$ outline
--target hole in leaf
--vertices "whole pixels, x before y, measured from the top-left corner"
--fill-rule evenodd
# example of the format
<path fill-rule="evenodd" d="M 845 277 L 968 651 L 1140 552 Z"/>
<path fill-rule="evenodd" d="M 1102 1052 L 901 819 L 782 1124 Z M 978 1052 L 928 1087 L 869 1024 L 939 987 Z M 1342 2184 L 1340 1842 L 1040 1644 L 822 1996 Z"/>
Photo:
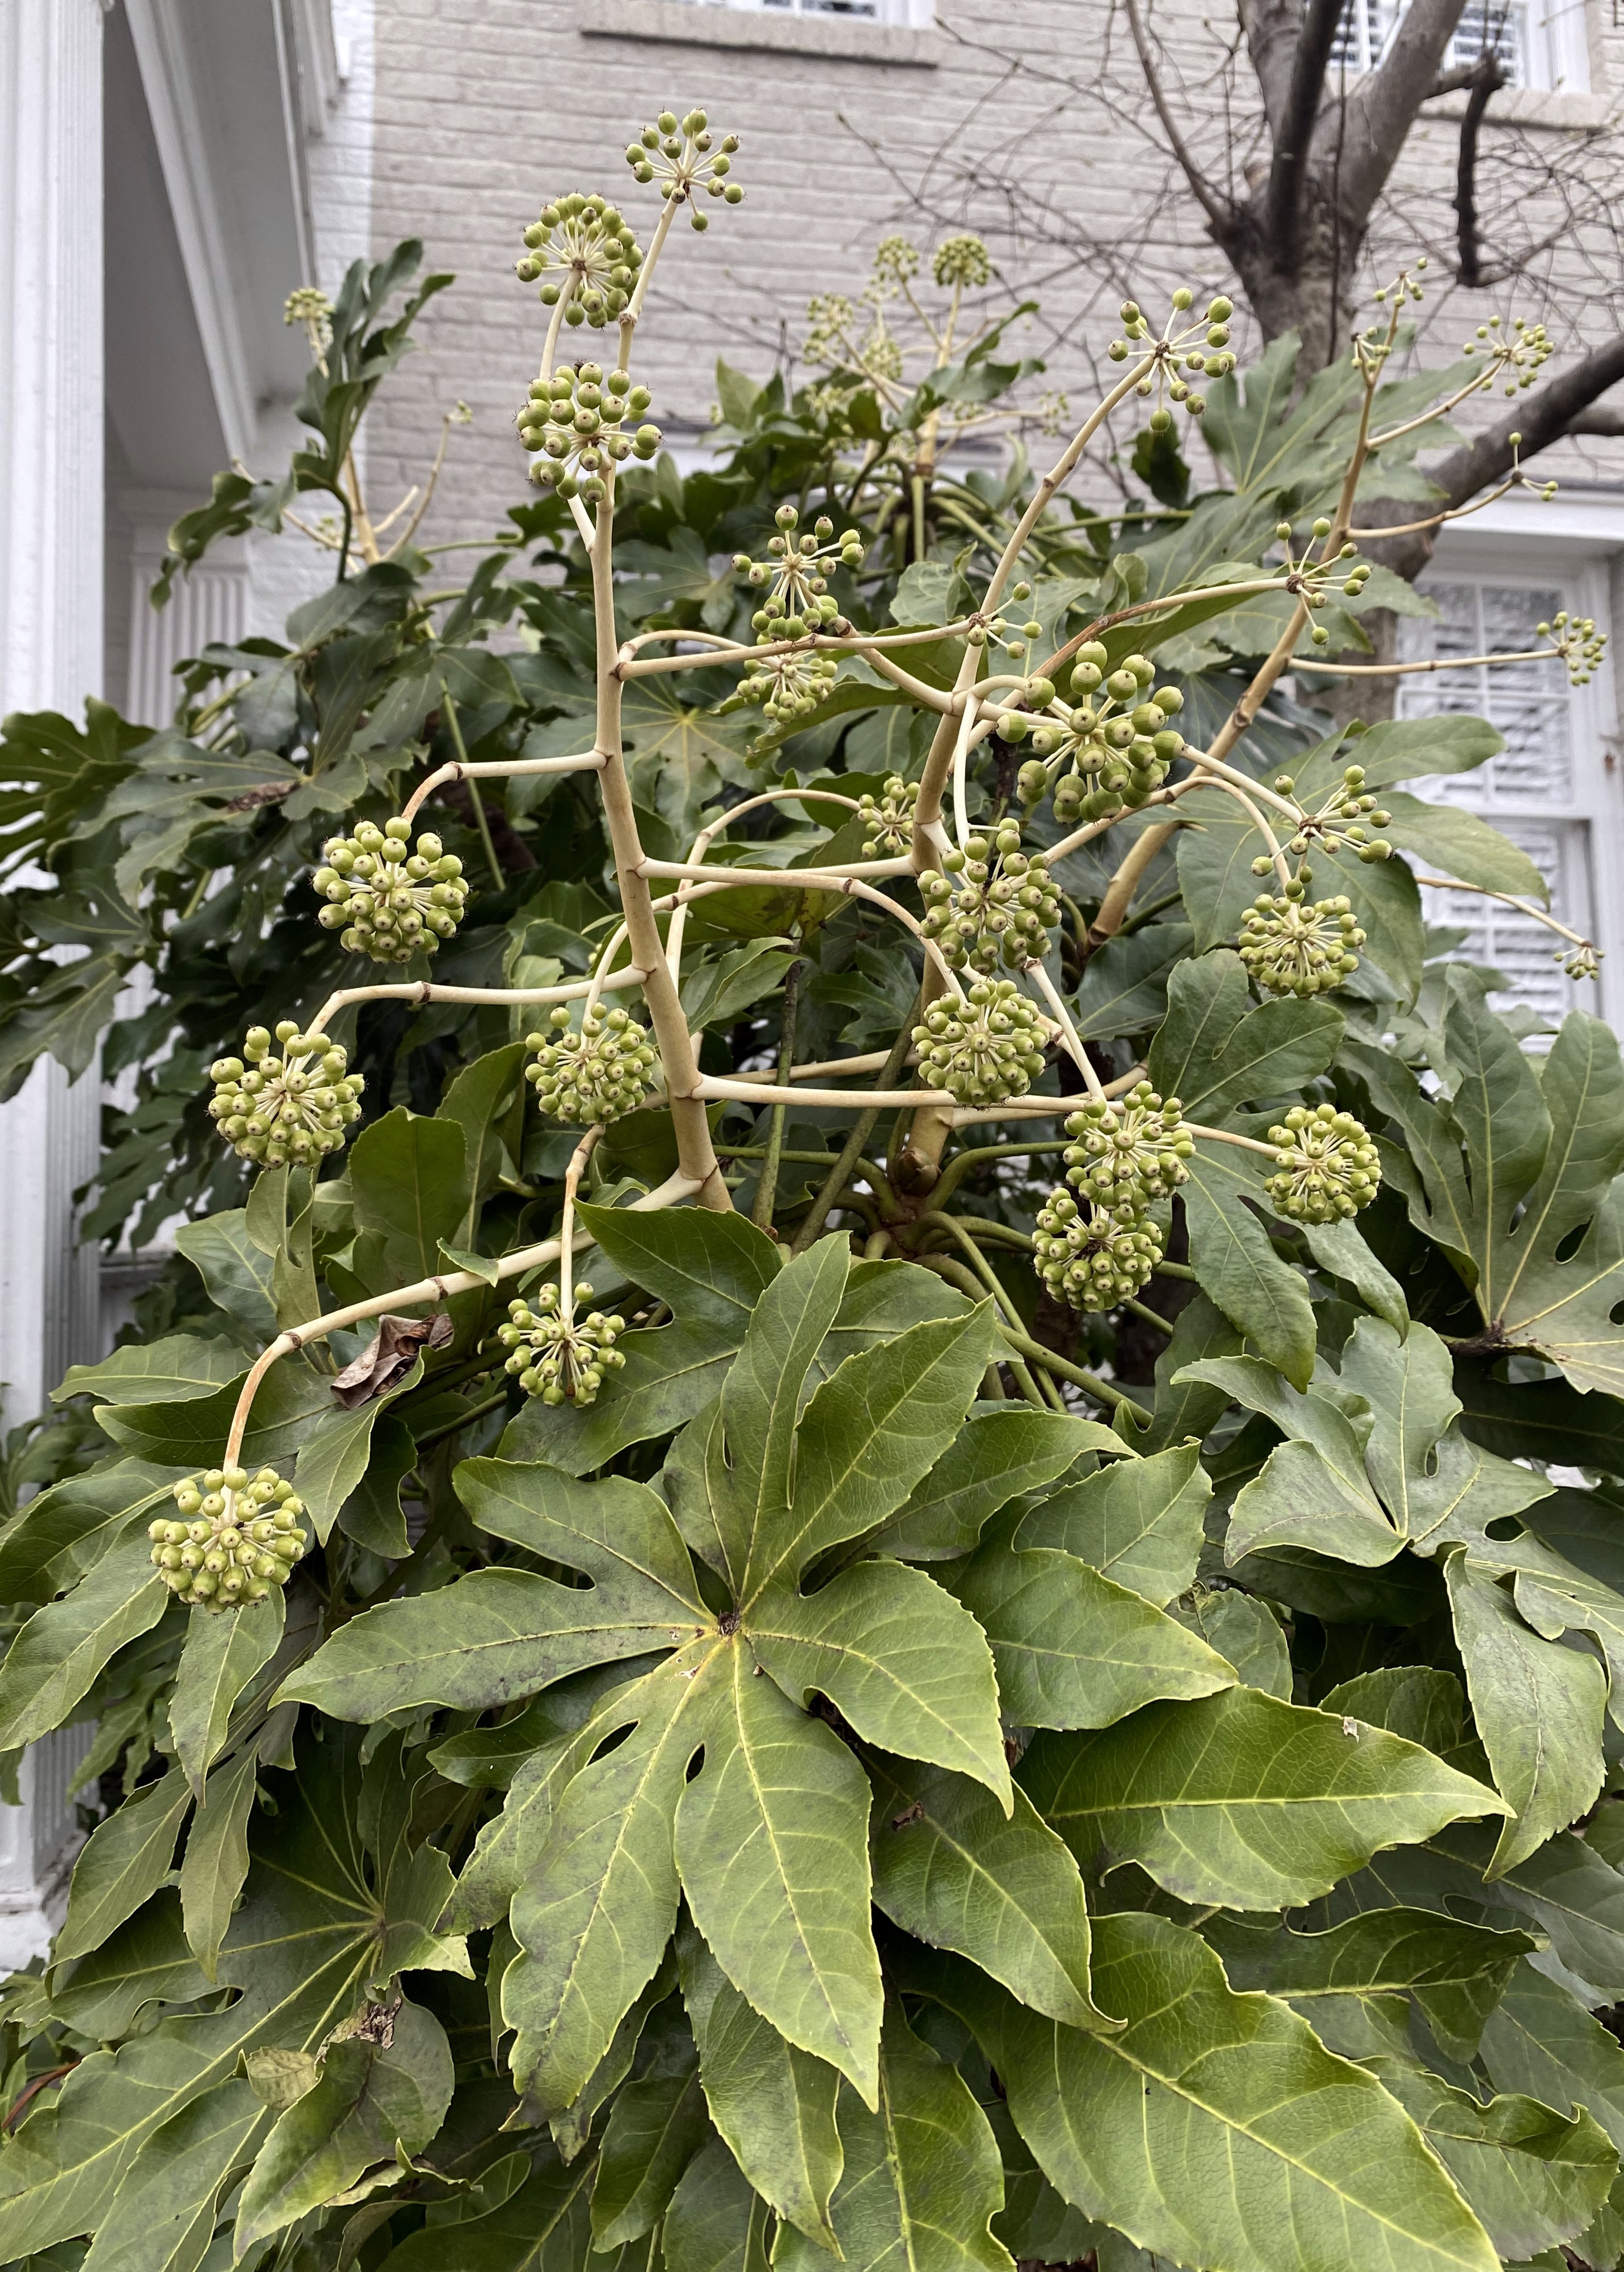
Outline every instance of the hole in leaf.
<path fill-rule="evenodd" d="M 1568 1231 L 1559 1242 L 1554 1251 L 1554 1259 L 1559 1262 L 1566 1262 L 1574 1257 L 1591 1227 L 1588 1220 Z"/>

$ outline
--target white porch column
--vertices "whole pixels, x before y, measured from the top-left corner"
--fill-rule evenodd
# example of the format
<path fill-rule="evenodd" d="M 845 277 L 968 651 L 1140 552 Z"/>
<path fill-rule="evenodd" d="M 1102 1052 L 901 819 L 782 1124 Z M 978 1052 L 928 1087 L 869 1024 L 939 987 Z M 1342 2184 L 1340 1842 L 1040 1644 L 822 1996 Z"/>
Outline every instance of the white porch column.
<path fill-rule="evenodd" d="M 85 696 L 100 692 L 102 664 L 103 428 L 101 72 L 102 0 L 4 0 L 0 9 L 0 710 L 52 708 L 82 720 Z M 6 1425 L 38 1412 L 66 1363 L 96 1352 L 96 1258 L 75 1252 L 71 1192 L 96 1163 L 100 1097 L 94 1069 L 71 1088 L 55 1065 L 41 1065 L 0 1115 L 0 1375 Z M 46 1911 L 71 1832 L 58 1797 L 73 1738 L 54 1738 L 24 1762 L 22 1811 L 0 1812 L 0 1963 L 17 1963 L 45 1943 Z"/>

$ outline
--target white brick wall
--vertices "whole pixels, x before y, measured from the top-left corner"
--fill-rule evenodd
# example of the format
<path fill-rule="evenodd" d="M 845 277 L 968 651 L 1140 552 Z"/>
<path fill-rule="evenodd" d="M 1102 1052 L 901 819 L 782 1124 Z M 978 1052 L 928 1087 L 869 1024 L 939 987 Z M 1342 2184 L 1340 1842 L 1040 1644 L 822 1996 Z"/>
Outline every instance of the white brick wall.
<path fill-rule="evenodd" d="M 637 128 L 662 104 L 703 103 L 719 126 L 740 132 L 744 207 L 714 212 L 703 241 L 679 228 L 639 346 L 640 366 L 656 392 L 653 416 L 665 426 L 704 421 L 716 354 L 765 376 L 781 317 L 797 335 L 809 293 L 860 284 L 874 240 L 902 214 L 933 155 L 952 143 L 1010 190 L 965 196 L 950 161 L 931 168 L 931 200 L 946 222 L 992 227 L 1012 209 L 1029 242 L 1023 282 L 1040 277 L 1046 320 L 1065 329 L 1089 306 L 1162 278 L 1214 287 L 1231 280 L 1184 187 L 1160 198 L 1171 168 L 1156 154 L 1124 27 L 1102 0 L 1007 0 L 997 12 L 944 4 L 937 34 L 881 31 L 833 19 L 780 19 L 640 0 L 378 0 L 373 249 L 415 232 L 460 281 L 424 321 L 424 351 L 393 385 L 372 438 L 374 487 L 387 500 L 417 477 L 431 452 L 441 411 L 461 395 L 476 411 L 473 433 L 454 437 L 453 468 L 430 534 L 464 535 L 492 527 L 525 490 L 512 414 L 535 362 L 542 327 L 534 292 L 512 277 L 520 230 L 549 195 L 600 187 L 652 220 L 655 196 L 632 183 L 621 153 Z M 1583 138 L 1620 106 L 1624 39 L 1602 0 L 1588 0 L 1591 92 L 1500 96 L 1496 105 L 1532 125 L 1487 137 L 1493 182 L 1515 183 L 1541 151 L 1616 169 L 1617 154 Z M 1432 241 L 1447 244 L 1459 125 L 1446 101 L 1417 131 L 1377 234 L 1395 261 Z M 1154 10 L 1204 148 L 1216 146 L 1213 86 L 1227 21 L 1194 0 Z M 1598 227 L 1573 269 L 1568 301 L 1578 333 L 1611 332 L 1619 318 L 1601 286 L 1617 258 Z M 1059 385 L 1083 391 L 1089 340 L 1074 336 L 1051 365 Z M 1456 295 L 1442 311 L 1440 352 L 1450 354 L 1478 310 Z M 1587 455 L 1590 471 L 1624 475 L 1624 450 L 1615 444 Z M 601 35 L 645 20 L 661 26 L 658 38 Z M 896 56 L 909 43 L 933 61 L 860 60 L 864 52 Z M 739 48 L 740 31 L 778 47 Z"/>

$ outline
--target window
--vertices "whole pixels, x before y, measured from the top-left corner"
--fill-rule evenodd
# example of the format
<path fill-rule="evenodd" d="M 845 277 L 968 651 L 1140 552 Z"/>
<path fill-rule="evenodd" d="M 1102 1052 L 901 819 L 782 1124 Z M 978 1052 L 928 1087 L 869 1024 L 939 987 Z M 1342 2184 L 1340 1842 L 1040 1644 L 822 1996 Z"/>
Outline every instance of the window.
<path fill-rule="evenodd" d="M 1535 88 L 1583 88 L 1587 84 L 1582 0 L 1467 0 L 1445 57 L 1445 69 L 1469 65 L 1487 49 L 1498 53 L 1510 86 Z M 1403 0 L 1348 0 L 1331 59 L 1331 71 L 1363 71 L 1381 62 L 1403 11 Z"/>
<path fill-rule="evenodd" d="M 1411 717 L 1453 713 L 1486 716 L 1505 738 L 1506 750 L 1476 772 L 1417 781 L 1414 789 L 1432 802 L 1456 804 L 1480 814 L 1529 854 L 1551 886 L 1551 913 L 1578 931 L 1598 936 L 1597 859 L 1610 840 L 1613 794 L 1596 727 L 1600 706 L 1570 686 L 1564 665 L 1554 661 L 1483 667 L 1399 680 L 1398 714 Z M 1441 610 L 1438 619 L 1400 619 L 1400 660 L 1518 652 L 1542 645 L 1535 628 L 1563 607 L 1599 613 L 1561 580 L 1518 581 L 1441 570 L 1430 574 L 1420 587 Z M 1500 1003 L 1519 1002 L 1555 1020 L 1574 1005 L 1598 1009 L 1597 984 L 1568 980 L 1553 955 L 1560 942 L 1543 926 L 1511 908 L 1468 892 L 1429 889 L 1424 894 L 1428 922 L 1466 932 L 1462 956 L 1501 969 L 1509 983 Z"/>

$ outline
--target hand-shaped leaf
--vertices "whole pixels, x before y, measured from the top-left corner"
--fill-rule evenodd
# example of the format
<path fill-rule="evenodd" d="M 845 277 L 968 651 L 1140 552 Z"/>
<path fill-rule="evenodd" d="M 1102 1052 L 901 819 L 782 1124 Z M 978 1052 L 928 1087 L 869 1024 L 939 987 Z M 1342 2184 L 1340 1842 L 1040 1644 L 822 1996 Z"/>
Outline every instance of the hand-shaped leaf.
<path fill-rule="evenodd" d="M 1180 1900 L 1246 1910 L 1278 1909 L 1313 1901 L 1385 1846 L 1423 1841 L 1448 1821 L 1505 1812 L 1497 1795 L 1406 1741 L 1246 1690 L 1233 1689 L 1193 1704 L 1151 1704 L 1131 1719 L 1094 1735 L 1039 1735 L 1023 1762 L 1021 1782 L 1039 1811 L 1087 1866 L 1134 1860 Z"/>
<path fill-rule="evenodd" d="M 1134 1461 L 1121 1461 L 1049 1494 L 1029 1513 L 1015 1536 L 1019 1546 L 1056 1548 L 1075 1557 L 1115 1582 L 1163 1608 L 1194 1582 L 1203 1539 L 1203 1518 L 1212 1491 L 1195 1444 L 1185 1444 Z M 1192 1368 L 1179 1374 L 1179 1382 L 1195 1377 Z"/>
<path fill-rule="evenodd" d="M 1087 2033 L 1024 2011 L 989 1983 L 955 1965 L 937 1990 L 969 2023 L 1007 2091 L 1010 2112 L 1051 2184 L 1070 2201 L 1171 2262 L 1223 2267 L 1224 2272 L 1301 2272 L 1307 2264 L 1360 2272 L 1498 2272 L 1499 2256 L 1405 2112 L 1371 2075 L 1324 2051 L 1306 2022 L 1268 1997 L 1232 1993 L 1217 1960 L 1197 1936 L 1151 1915 L 1125 1915 L 1095 1920 L 1095 1988 L 1106 2008 L 1126 2015 L 1121 2033 Z"/>

